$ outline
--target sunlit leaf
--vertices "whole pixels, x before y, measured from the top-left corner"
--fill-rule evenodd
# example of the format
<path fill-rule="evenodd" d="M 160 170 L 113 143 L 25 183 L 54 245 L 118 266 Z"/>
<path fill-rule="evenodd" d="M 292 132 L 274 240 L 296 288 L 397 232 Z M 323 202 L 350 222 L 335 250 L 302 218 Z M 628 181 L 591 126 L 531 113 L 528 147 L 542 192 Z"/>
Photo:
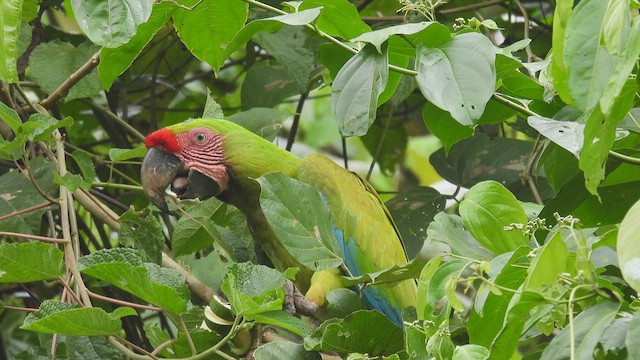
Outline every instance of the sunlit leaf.
<path fill-rule="evenodd" d="M 34 331 L 49 334 L 55 334 L 55 333 L 74 336 L 85 335 L 97 336 L 102 335 L 114 335 L 120 331 L 122 325 L 120 318 L 126 316 L 137 315 L 136 311 L 128 307 L 119 307 L 111 313 L 108 313 L 102 309 L 97 307 L 85 308 L 79 308 L 74 305 L 53 300 L 46 300 L 42 302 L 38 311 L 28 315 L 25 319 L 21 329 Z"/>
<path fill-rule="evenodd" d="M 0 245 L 0 282 L 4 283 L 29 282 L 41 280 L 55 279 L 63 275 L 65 270 L 63 258 L 64 254 L 58 247 L 52 244 L 47 244 L 39 242 L 33 242 L 29 243 L 7 243 Z"/>
<path fill-rule="evenodd" d="M 96 44 L 105 47 L 112 48 L 128 42 L 136 34 L 136 27 L 149 19 L 154 1 L 150 0 L 109 0 L 105 1 L 101 0 L 71 0 L 71 4 L 78 24 L 89 38 Z"/>
<path fill-rule="evenodd" d="M 486 105 L 493 94 L 496 79 L 495 60 L 495 54 L 492 43 L 483 35 L 476 33 L 464 33 L 456 36 L 449 41 L 435 48 L 427 48 L 423 47 L 418 49 L 417 70 L 417 81 L 422 94 L 432 103 L 440 108 L 449 112 L 455 120 L 464 125 L 474 125 L 482 115 Z"/>

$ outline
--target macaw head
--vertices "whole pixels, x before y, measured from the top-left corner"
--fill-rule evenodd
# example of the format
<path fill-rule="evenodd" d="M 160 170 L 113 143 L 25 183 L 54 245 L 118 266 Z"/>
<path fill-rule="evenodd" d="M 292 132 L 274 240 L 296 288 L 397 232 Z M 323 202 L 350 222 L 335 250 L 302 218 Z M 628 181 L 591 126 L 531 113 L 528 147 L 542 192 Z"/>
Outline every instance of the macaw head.
<path fill-rule="evenodd" d="M 229 176 L 224 159 L 225 152 L 224 147 L 225 121 L 219 120 L 223 126 L 213 120 L 205 120 L 199 119 L 160 129 L 148 135 L 145 139 L 145 144 L 148 150 L 141 167 L 141 180 L 146 196 L 163 211 L 168 212 L 168 207 L 164 197 L 165 190 L 170 184 L 173 192 L 181 198 L 198 198 L 202 200 L 219 194 L 228 188 Z"/>

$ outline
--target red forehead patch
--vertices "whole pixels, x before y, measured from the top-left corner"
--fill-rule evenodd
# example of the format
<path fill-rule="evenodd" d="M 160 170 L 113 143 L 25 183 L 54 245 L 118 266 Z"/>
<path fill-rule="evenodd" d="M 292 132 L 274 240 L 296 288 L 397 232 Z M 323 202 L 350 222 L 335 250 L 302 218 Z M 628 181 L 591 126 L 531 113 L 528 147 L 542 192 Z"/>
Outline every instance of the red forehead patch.
<path fill-rule="evenodd" d="M 145 146 L 148 148 L 154 147 L 159 149 L 168 151 L 173 153 L 177 153 L 181 150 L 178 142 L 174 134 L 170 130 L 166 129 L 160 129 L 148 135 L 145 139 Z"/>

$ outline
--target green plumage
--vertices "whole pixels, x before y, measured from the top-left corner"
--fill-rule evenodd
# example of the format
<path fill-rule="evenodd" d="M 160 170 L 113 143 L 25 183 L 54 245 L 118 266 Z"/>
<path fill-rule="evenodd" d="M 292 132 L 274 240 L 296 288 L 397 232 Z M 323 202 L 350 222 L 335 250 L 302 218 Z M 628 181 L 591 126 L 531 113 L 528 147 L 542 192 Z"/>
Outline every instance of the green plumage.
<path fill-rule="evenodd" d="M 326 157 L 319 154 L 311 155 L 302 160 L 240 126 L 224 120 L 198 119 L 168 127 L 173 133 L 177 134 L 199 127 L 205 127 L 221 135 L 223 139 L 224 163 L 230 171 L 230 188 L 218 197 L 236 206 L 246 215 L 257 245 L 261 246 L 274 265 L 280 269 L 296 266 L 303 268 L 279 243 L 268 225 L 259 205 L 259 185 L 253 180 L 268 172 L 279 172 L 310 185 L 320 192 L 330 211 L 336 236 L 343 253 L 344 262 L 353 276 L 374 272 L 393 266 L 406 263 L 407 259 L 397 230 L 386 208 L 373 188 L 358 175 L 342 168 Z M 400 310 L 409 306 L 415 306 L 416 296 L 416 283 L 412 280 L 408 280 L 387 286 L 377 286 L 364 294 L 365 299 L 371 306 L 380 310 L 397 323 L 401 321 Z M 326 292 L 340 285 L 335 271 L 325 271 L 313 278 L 308 297 L 322 304 Z M 309 287 L 310 271 L 306 270 L 299 274 L 298 286 L 305 290 Z"/>

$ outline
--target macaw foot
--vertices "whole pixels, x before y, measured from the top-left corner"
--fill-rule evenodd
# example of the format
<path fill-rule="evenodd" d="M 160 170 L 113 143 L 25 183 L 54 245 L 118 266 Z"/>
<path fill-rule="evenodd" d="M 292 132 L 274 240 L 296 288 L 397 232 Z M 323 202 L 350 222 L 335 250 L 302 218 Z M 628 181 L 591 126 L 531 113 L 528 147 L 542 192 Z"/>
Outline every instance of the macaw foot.
<path fill-rule="evenodd" d="M 293 315 L 298 314 L 308 316 L 313 316 L 320 306 L 315 302 L 307 299 L 300 291 L 291 281 L 287 281 L 284 286 L 285 295 L 284 310 L 288 313 Z"/>

